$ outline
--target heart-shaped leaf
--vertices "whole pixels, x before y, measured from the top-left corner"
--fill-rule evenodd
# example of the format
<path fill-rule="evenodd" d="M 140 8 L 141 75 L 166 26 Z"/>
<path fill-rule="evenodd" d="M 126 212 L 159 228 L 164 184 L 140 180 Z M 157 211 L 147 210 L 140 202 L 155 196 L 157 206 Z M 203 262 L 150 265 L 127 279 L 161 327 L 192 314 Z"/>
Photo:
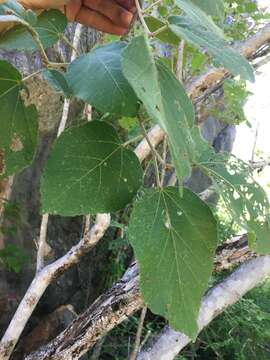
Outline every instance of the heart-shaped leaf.
<path fill-rule="evenodd" d="M 197 334 L 197 319 L 202 297 L 207 288 L 209 278 L 212 271 L 214 254 L 217 244 L 217 233 L 216 222 L 209 207 L 189 190 L 185 189 L 181 198 L 178 188 L 169 187 L 164 189 L 148 189 L 134 206 L 130 221 L 128 233 L 130 241 L 135 251 L 136 258 L 138 259 L 140 272 L 140 287 L 146 304 L 152 311 L 167 318 L 171 326 L 176 330 L 181 331 L 194 339 Z"/>
<path fill-rule="evenodd" d="M 137 157 L 133 152 L 124 148 L 121 144 L 117 134 L 113 127 L 101 121 L 92 121 L 81 126 L 66 130 L 57 140 L 54 146 L 44 171 L 41 185 L 42 205 L 42 209 L 44 213 L 60 214 L 67 216 L 113 212 L 125 207 L 132 199 L 141 185 L 142 179 L 142 170 Z"/>
<path fill-rule="evenodd" d="M 123 75 L 121 67 L 121 55 L 126 46 L 125 42 L 115 42 L 111 44 L 99 47 L 87 54 L 81 56 L 71 63 L 67 70 L 67 77 L 68 83 L 74 95 L 105 113 L 119 114 L 126 116 L 135 116 L 138 108 L 138 100 L 133 90 Z"/>

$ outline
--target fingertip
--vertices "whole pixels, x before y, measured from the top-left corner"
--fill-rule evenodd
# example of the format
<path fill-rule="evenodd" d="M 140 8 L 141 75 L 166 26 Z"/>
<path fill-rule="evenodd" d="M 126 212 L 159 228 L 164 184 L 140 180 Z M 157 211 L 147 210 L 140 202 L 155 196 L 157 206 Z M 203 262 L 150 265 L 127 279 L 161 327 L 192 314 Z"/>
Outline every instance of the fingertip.
<path fill-rule="evenodd" d="M 128 30 L 128 28 L 124 28 L 118 27 L 119 28 L 115 28 L 112 32 L 113 35 L 119 36 L 123 36 L 127 34 Z"/>
<path fill-rule="evenodd" d="M 131 12 L 127 11 L 122 11 L 120 15 L 121 23 L 127 28 L 129 27 L 133 19 L 133 15 L 134 16 Z"/>

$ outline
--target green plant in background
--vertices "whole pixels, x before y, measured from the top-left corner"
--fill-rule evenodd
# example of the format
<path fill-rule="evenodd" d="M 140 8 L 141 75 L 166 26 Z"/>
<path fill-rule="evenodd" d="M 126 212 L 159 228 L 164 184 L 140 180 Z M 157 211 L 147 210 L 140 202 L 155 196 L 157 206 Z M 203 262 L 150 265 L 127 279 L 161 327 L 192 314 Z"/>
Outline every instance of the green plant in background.
<path fill-rule="evenodd" d="M 245 82 L 233 79 L 229 79 L 224 82 L 223 87 L 223 96 L 217 102 L 216 98 L 213 102 L 213 106 L 210 111 L 209 114 L 213 116 L 223 122 L 229 124 L 234 124 L 238 125 L 243 122 L 247 121 L 246 116 L 244 112 L 244 106 L 248 98 L 251 94 L 246 88 Z"/>
<path fill-rule="evenodd" d="M 0 39 L 0 47 L 40 51 L 44 67 L 40 72 L 45 72 L 48 82 L 68 97 L 73 96 L 92 106 L 96 111 L 94 120 L 65 130 L 55 142 L 44 170 L 41 183 L 41 209 L 43 214 L 59 214 L 64 216 L 89 215 L 94 216 L 98 213 L 116 213 L 120 210 L 130 208 L 127 234 L 140 267 L 141 291 L 147 306 L 155 313 L 166 318 L 174 329 L 182 331 L 194 340 L 197 336 L 197 317 L 202 297 L 207 288 L 212 271 L 215 251 L 218 243 L 218 221 L 206 203 L 191 191 L 183 187 L 183 180 L 190 176 L 192 169 L 198 168 L 212 180 L 214 189 L 223 201 L 224 210 L 243 228 L 248 232 L 250 247 L 262 255 L 270 252 L 270 225 L 269 202 L 263 189 L 255 182 L 249 165 L 229 154 L 218 154 L 202 139 L 199 128 L 195 120 L 195 110 L 176 69 L 173 57 L 179 50 L 179 43 L 188 43 L 197 52 L 186 55 L 186 59 L 193 56 L 193 73 L 198 72 L 199 66 L 211 63 L 226 68 L 226 75 L 240 76 L 241 81 L 254 81 L 253 69 L 249 62 L 231 47 L 222 29 L 225 14 L 223 0 L 179 0 L 158 5 L 157 16 L 151 16 L 151 11 L 137 7 L 141 25 L 124 41 L 113 41 L 95 48 L 89 53 L 80 55 L 69 64 L 51 62 L 44 50 L 63 37 L 66 19 L 59 11 L 46 11 L 39 17 L 30 11 L 25 11 L 15 0 L 9 0 L 0 6 L 0 22 L 12 21 L 18 24 L 17 28 L 7 31 Z M 3 116 L 0 126 L 0 149 L 4 159 L 4 166 L 0 176 L 5 177 L 21 170 L 31 163 L 35 153 L 37 140 L 37 114 L 34 106 L 26 107 L 20 93 L 26 87 L 25 80 L 14 66 L 1 59 L 0 64 L 0 105 Z M 159 126 L 166 135 L 168 148 L 179 186 L 167 187 L 163 180 L 167 165 L 156 150 L 151 147 L 155 173 L 155 186 L 151 188 L 143 187 L 143 168 L 133 150 L 132 145 L 138 141 L 137 130 L 148 140 L 144 127 L 150 123 Z M 241 106 L 246 94 L 242 87 L 239 99 L 235 100 L 235 94 L 240 89 L 227 83 L 224 90 L 227 103 L 232 107 L 226 117 L 241 113 Z M 164 62 L 164 56 L 159 56 L 157 40 L 172 47 L 170 64 Z M 125 128 L 136 130 L 136 136 L 124 142 L 118 124 Z M 207 61 L 202 57 L 198 59 L 198 51 L 207 54 Z M 136 119 L 136 125 L 131 123 L 130 118 Z M 245 11 L 250 8 L 245 4 Z"/>
<path fill-rule="evenodd" d="M 224 31 L 228 37 L 234 40 L 241 40 L 247 38 L 245 37 L 257 30 L 263 20 L 269 19 L 269 14 L 265 14 L 261 13 L 258 9 L 257 2 L 252 0 L 236 0 L 238 1 L 231 0 L 227 0 L 224 2 L 225 6 L 225 16 Z"/>
<path fill-rule="evenodd" d="M 195 357 L 202 359 L 221 359 L 252 360 L 256 358 L 266 360 L 270 358 L 270 348 L 269 344 L 270 334 L 270 282 L 268 281 L 253 290 L 236 304 L 222 314 L 208 327 L 203 331 L 199 338 Z"/>
<path fill-rule="evenodd" d="M 7 270 L 12 271 L 17 273 L 21 271 L 24 265 L 29 262 L 29 258 L 23 248 L 18 246 L 14 244 L 6 244 L 5 248 L 0 250 L 0 266 L 4 266 Z M 18 236 L 18 226 L 22 224 L 22 210 L 19 204 L 9 201 L 4 202 L 3 218 L 4 220 L 0 228 L 0 234 L 15 237 L 13 236 Z"/>
<path fill-rule="evenodd" d="M 29 258 L 27 254 L 25 253 L 24 249 L 13 244 L 6 244 L 4 249 L 0 250 L 0 265 L 2 264 L 5 268 L 11 271 L 18 273 L 22 270 L 23 266 L 28 262 L 29 262 Z"/>

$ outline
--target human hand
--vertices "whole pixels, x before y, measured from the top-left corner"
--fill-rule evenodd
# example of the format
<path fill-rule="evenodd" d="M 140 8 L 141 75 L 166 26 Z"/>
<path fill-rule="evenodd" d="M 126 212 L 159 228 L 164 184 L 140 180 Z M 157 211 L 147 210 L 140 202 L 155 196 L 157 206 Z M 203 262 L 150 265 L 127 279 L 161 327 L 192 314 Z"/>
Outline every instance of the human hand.
<path fill-rule="evenodd" d="M 136 9 L 134 4 L 134 0 L 56 0 L 23 0 L 19 1 L 27 8 L 36 9 L 42 9 L 57 8 L 64 12 L 69 21 L 76 21 L 86 26 L 94 28 L 103 32 L 121 36 L 127 32 L 132 22 Z"/>

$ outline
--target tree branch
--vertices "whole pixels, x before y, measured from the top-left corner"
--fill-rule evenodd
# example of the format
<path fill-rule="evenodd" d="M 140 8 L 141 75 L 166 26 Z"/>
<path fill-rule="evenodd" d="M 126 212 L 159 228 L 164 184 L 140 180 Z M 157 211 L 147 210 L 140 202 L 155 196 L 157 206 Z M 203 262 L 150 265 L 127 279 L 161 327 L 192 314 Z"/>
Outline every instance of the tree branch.
<path fill-rule="evenodd" d="M 109 331 L 123 321 L 127 316 L 131 315 L 143 307 L 144 303 L 139 291 L 139 277 L 136 263 L 133 263 L 127 271 L 122 279 L 113 286 L 111 290 L 101 296 L 83 313 L 70 324 L 67 329 L 51 342 L 35 352 L 26 357 L 26 360 L 58 360 L 62 359 L 69 360 L 74 360 L 78 359 L 85 353 L 101 338 Z M 246 235 L 233 239 L 219 248 L 219 255 L 227 251 L 233 254 L 234 260 L 230 260 L 228 255 L 226 263 L 234 264 L 241 262 L 240 258 L 235 256 L 236 251 L 246 246 Z M 223 269 L 218 259 L 216 264 L 219 264 L 219 270 Z M 270 272 L 270 256 L 269 258 L 269 274 Z M 247 278 L 251 275 L 246 273 Z M 156 356 L 155 360 L 161 358 Z"/>
<path fill-rule="evenodd" d="M 108 214 L 97 215 L 97 220 L 91 231 L 88 239 L 84 238 L 63 257 L 51 264 L 43 268 L 34 279 L 21 303 L 18 308 L 0 344 L 0 356 L 1 360 L 7 360 L 9 357 L 24 327 L 40 298 L 49 284 L 71 266 L 79 261 L 81 257 L 89 251 L 103 235 L 106 230 L 109 226 L 110 218 Z M 188 88 L 189 96 L 193 99 L 195 98 L 208 87 L 212 86 L 223 78 L 226 73 L 225 69 L 211 69 L 194 81 Z M 238 45 L 242 54 L 250 59 L 262 46 L 270 42 L 270 24 L 267 25 L 256 34 L 244 42 Z M 164 138 L 164 133 L 158 125 L 149 131 L 148 137 L 151 141 L 153 146 L 157 146 Z M 145 159 L 150 153 L 150 148 L 146 141 L 142 141 L 137 148 L 135 152 L 141 161 Z"/>
<path fill-rule="evenodd" d="M 194 79 L 186 86 L 186 90 L 189 96 L 195 104 L 199 99 L 204 92 L 208 89 L 214 87 L 218 84 L 218 86 L 228 77 L 229 73 L 228 71 L 222 68 L 210 68 L 205 72 L 201 75 Z M 237 42 L 234 46 L 242 55 L 248 59 L 254 59 L 260 56 L 259 50 L 264 46 L 270 43 L 270 24 L 267 24 L 260 30 L 254 35 L 250 37 L 246 40 L 241 42 Z M 164 131 L 156 124 L 148 133 L 148 137 L 151 138 L 152 137 L 154 142 L 152 146 L 157 146 L 163 139 L 165 135 Z M 145 140 L 142 144 L 144 154 L 144 158 L 146 158 L 150 155 L 151 151 L 150 147 L 147 144 Z"/>
<path fill-rule="evenodd" d="M 65 255 L 51 264 L 44 267 L 41 271 L 37 273 L 33 280 L 24 297 L 18 307 L 0 343 L 0 359 L 5 360 L 9 358 L 27 322 L 48 285 L 56 278 L 62 274 L 73 265 L 79 262 L 82 256 L 91 250 L 102 237 L 109 226 L 110 222 L 110 216 L 107 214 L 101 214 L 97 216 L 96 223 L 92 228 L 89 234 L 85 237 Z"/>
<path fill-rule="evenodd" d="M 203 299 L 198 320 L 198 326 L 199 332 L 210 323 L 210 322 L 227 308 L 236 302 L 250 290 L 256 286 L 268 276 L 270 275 L 270 256 L 262 256 L 243 264 L 240 268 L 233 272 L 230 276 L 214 287 L 207 293 Z M 137 358 L 137 360 L 173 360 L 176 355 L 192 340 L 182 333 L 177 332 L 166 326 L 148 349 L 142 351 Z"/>
<path fill-rule="evenodd" d="M 124 275 L 122 279 L 115 284 L 107 293 L 101 296 L 83 313 L 76 318 L 65 331 L 64 331 L 53 341 L 36 352 L 26 357 L 26 360 L 39 360 L 44 359 L 63 360 L 73 360 L 78 359 L 101 338 L 109 331 L 143 306 L 143 300 L 139 294 L 138 279 L 138 271 L 137 266 L 134 262 Z"/>

